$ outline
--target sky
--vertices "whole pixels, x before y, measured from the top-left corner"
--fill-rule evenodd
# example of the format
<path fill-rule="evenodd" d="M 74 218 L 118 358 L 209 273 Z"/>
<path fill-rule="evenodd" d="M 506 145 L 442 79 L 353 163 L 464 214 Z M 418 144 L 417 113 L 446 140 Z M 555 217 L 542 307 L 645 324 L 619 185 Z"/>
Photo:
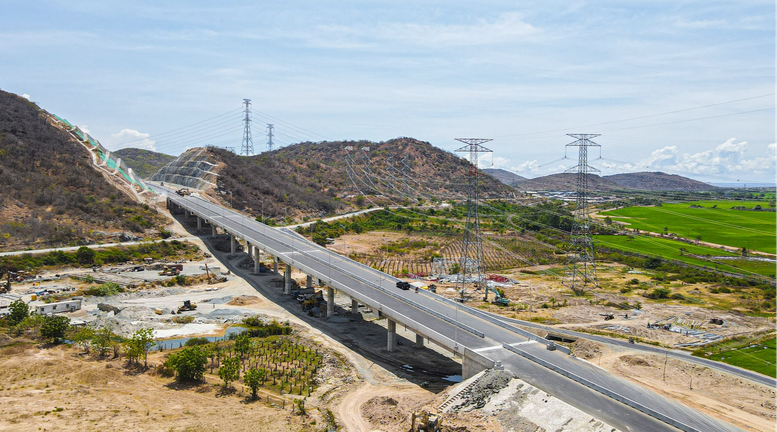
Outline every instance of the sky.
<path fill-rule="evenodd" d="M 382 141 L 407 135 L 452 152 L 463 145 L 454 138 L 491 138 L 485 146 L 494 152 L 479 158 L 481 168 L 502 168 L 530 178 L 563 171 L 577 164 L 577 148 L 565 148 L 573 140 L 567 133 L 596 133 L 601 148 L 590 149 L 589 164 L 603 173 L 662 171 L 714 183 L 775 183 L 775 5 L 773 1 L 658 0 L 608 1 L 347 1 L 93 1 L 3 0 L 0 28 L 0 89 L 24 96 L 86 130 L 110 149 L 135 146 L 177 155 L 189 147 L 212 145 L 241 148 L 243 98 L 251 99 L 254 151 L 266 150 L 268 124 L 273 124 L 276 147 L 303 141 L 365 140 Z"/>

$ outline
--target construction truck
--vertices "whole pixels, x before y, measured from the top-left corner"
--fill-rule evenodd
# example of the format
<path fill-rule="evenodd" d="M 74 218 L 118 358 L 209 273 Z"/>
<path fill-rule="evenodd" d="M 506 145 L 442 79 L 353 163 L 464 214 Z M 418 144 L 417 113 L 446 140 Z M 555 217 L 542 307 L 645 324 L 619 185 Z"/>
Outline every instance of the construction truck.
<path fill-rule="evenodd" d="M 196 304 L 192 304 L 190 300 L 186 300 L 183 302 L 183 306 L 182 306 L 178 308 L 178 312 L 179 314 L 183 312 L 196 310 L 195 309 L 197 308 Z"/>
<path fill-rule="evenodd" d="M 604 317 L 604 320 L 607 321 L 612 320 L 615 318 L 613 313 L 600 313 L 599 315 Z"/>
<path fill-rule="evenodd" d="M 176 190 L 176 193 L 181 196 L 187 196 L 191 195 L 191 192 L 186 188 L 183 188 Z"/>
<path fill-rule="evenodd" d="M 443 421 L 442 415 L 437 413 L 424 410 L 412 413 L 411 422 L 411 427 L 410 432 L 440 432 Z"/>

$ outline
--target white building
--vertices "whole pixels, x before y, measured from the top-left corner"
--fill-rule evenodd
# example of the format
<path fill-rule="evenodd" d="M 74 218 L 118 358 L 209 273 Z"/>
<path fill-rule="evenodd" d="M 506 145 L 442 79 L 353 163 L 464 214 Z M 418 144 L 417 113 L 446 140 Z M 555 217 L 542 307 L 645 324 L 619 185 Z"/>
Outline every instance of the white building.
<path fill-rule="evenodd" d="M 69 300 L 60 302 L 36 305 L 36 313 L 40 315 L 44 315 L 60 313 L 67 312 L 73 312 L 81 309 L 81 300 L 80 299 L 76 300 Z"/>

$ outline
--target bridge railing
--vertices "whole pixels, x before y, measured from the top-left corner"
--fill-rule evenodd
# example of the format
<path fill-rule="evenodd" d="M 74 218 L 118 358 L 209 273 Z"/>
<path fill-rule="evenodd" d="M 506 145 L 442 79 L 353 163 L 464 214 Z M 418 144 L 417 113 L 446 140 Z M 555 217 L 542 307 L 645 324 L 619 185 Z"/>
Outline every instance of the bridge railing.
<path fill-rule="evenodd" d="M 377 290 L 446 322 L 471 333 L 481 338 L 485 337 L 484 333 L 480 331 L 431 309 L 419 304 L 413 303 L 398 294 L 383 287 L 367 279 L 361 277 L 344 269 L 340 268 L 336 271 Z M 323 280 L 329 278 L 331 282 L 331 276 L 324 275 L 301 263 L 297 262 L 295 263 L 293 258 L 285 257 L 282 252 L 273 250 L 263 242 L 250 236 L 243 234 L 242 239 L 258 244 L 262 243 L 269 252 L 283 260 L 285 258 L 291 261 L 290 265 L 294 265 L 300 268 L 304 266 L 306 272 Z M 331 268 L 331 263 L 327 261 L 300 250 L 293 245 L 277 238 L 272 238 L 273 241 L 289 248 L 294 252 L 304 256 L 321 264 Z M 362 297 L 357 292 L 355 295 L 353 290 L 345 284 L 341 282 L 339 288 L 353 297 Z M 181 200 L 171 197 L 172 200 L 183 207 L 187 207 L 188 201 Z M 259 223 L 248 219 L 241 215 L 236 215 L 246 222 L 255 223 Z M 201 208 L 200 212 L 206 211 L 209 209 L 195 203 L 196 206 Z M 225 213 L 222 217 L 228 220 L 235 220 Z M 281 234 L 285 237 L 289 235 L 276 229 L 275 232 Z M 207 219 L 215 223 L 214 216 Z M 262 225 L 263 229 L 272 228 Z M 247 224 L 241 223 L 244 227 L 248 228 Z M 222 226 L 224 230 L 230 227 Z M 337 255 L 337 259 L 344 259 Z M 189 211 L 195 211 L 190 208 Z M 373 271 L 374 269 L 367 267 Z M 378 305 L 379 308 L 383 305 Z"/>

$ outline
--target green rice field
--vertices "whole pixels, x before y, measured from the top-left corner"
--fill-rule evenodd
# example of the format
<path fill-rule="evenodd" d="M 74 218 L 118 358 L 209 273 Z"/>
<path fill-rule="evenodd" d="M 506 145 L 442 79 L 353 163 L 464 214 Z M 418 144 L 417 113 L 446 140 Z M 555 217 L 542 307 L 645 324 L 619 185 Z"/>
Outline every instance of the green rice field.
<path fill-rule="evenodd" d="M 753 345 L 751 346 L 723 352 L 707 357 L 710 359 L 720 361 L 777 378 L 777 368 L 775 364 L 777 356 L 776 339 L 772 338 Z"/>
<path fill-rule="evenodd" d="M 770 208 L 766 201 L 696 201 L 673 204 L 665 204 L 660 207 L 630 207 L 599 213 L 603 216 L 608 216 L 614 221 L 626 223 L 628 228 L 635 228 L 640 230 L 661 233 L 667 228 L 669 233 L 675 233 L 681 237 L 695 239 L 700 235 L 702 241 L 769 253 L 777 253 L 777 221 L 777 213 L 739 210 L 730 209 L 734 206 L 743 206 L 749 208 L 760 205 L 764 208 Z M 691 204 L 704 208 L 690 208 Z"/>
<path fill-rule="evenodd" d="M 773 278 L 775 274 L 775 263 L 766 261 L 754 261 L 742 259 L 720 259 L 715 257 L 738 257 L 738 254 L 704 246 L 698 246 L 666 238 L 658 238 L 645 235 L 632 237 L 626 236 L 598 235 L 594 237 L 596 245 L 625 251 L 657 256 L 699 266 L 704 266 L 727 272 L 748 275 L 756 274 Z M 705 256 L 704 259 L 691 256 L 688 254 Z M 686 249 L 681 256 L 680 248 Z"/>

